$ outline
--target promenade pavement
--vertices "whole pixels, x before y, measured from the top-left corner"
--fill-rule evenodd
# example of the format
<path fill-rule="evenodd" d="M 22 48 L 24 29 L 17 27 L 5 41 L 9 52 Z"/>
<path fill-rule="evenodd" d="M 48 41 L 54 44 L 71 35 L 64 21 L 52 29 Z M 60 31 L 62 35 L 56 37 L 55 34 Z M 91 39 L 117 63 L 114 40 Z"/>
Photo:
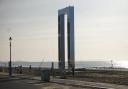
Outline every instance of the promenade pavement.
<path fill-rule="evenodd" d="M 55 78 L 51 78 L 50 82 L 44 83 L 46 82 L 39 81 L 42 79 L 39 77 L 24 75 L 15 75 L 11 78 L 7 78 L 9 77 L 5 74 L 0 73 L 0 89 L 128 89 L 128 86 L 124 85 L 111 84 L 107 83 L 101 83 L 93 82 L 81 81 L 77 80 L 63 79 Z"/>

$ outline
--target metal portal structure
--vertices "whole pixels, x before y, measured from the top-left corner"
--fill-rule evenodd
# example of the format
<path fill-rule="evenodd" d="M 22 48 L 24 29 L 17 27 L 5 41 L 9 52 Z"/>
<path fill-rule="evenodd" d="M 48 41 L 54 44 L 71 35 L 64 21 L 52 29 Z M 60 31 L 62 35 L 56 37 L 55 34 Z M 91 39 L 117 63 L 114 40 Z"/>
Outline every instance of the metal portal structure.
<path fill-rule="evenodd" d="M 59 58 L 59 68 L 62 73 L 65 69 L 65 15 L 67 15 L 67 43 L 68 47 L 67 45 L 68 51 L 68 69 L 71 70 L 75 69 L 75 59 L 74 55 L 75 51 L 74 46 L 74 7 L 72 6 L 71 6 L 58 10 L 58 36 L 59 34 L 58 39 L 58 44 L 59 48 L 58 52 L 59 56 L 58 54 Z"/>

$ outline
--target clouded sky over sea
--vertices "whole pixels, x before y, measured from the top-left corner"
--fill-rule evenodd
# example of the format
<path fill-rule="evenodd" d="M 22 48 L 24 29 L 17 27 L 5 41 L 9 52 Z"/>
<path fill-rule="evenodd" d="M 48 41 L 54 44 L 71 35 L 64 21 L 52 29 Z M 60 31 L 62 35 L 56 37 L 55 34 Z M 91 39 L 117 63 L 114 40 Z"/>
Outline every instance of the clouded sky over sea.
<path fill-rule="evenodd" d="M 12 60 L 15 61 L 42 61 L 42 59 L 47 59 L 44 61 L 58 61 L 58 21 L 58 9 L 60 9 L 70 5 L 74 5 L 75 11 L 75 57 L 77 61 L 81 61 L 80 60 L 84 61 L 89 60 L 93 61 L 98 60 L 128 60 L 128 0 L 0 0 L 0 61 L 8 61 L 9 59 L 9 37 L 12 36 Z"/>

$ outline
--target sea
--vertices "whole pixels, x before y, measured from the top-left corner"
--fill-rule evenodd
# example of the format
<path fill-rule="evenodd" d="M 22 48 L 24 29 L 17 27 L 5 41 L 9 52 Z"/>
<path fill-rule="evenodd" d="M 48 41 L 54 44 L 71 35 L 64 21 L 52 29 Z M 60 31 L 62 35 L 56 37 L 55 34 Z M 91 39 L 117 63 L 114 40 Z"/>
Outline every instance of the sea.
<path fill-rule="evenodd" d="M 112 61 L 114 62 L 110 61 L 79 61 L 75 62 L 75 68 L 107 68 L 111 67 L 118 68 L 127 68 L 128 70 L 128 61 Z M 40 67 L 44 68 L 42 67 L 47 68 L 51 68 L 52 62 L 30 62 L 18 61 L 14 61 L 16 62 L 12 62 L 12 66 L 15 67 L 23 65 L 21 66 L 25 67 L 29 67 L 31 64 L 31 67 Z M 8 67 L 8 62 L 0 62 L 0 66 L 7 67 Z M 58 62 L 53 62 L 54 64 L 54 68 L 58 68 Z M 66 61 L 65 66 L 67 68 L 68 68 L 67 63 Z"/>

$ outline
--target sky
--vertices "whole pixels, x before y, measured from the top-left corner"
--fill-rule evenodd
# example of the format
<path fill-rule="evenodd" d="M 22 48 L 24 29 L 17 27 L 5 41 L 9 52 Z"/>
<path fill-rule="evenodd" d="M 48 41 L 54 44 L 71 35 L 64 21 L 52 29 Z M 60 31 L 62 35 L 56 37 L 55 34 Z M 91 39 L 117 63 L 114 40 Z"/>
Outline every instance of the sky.
<path fill-rule="evenodd" d="M 12 39 L 12 60 L 15 61 L 43 61 L 41 60 L 48 61 L 58 61 L 58 9 L 64 8 L 70 5 L 74 5 L 75 11 L 75 60 L 78 61 L 106 61 L 111 60 L 120 61 L 122 60 L 127 61 L 128 59 L 128 4 L 128 0 L 0 0 L 0 61 L 9 61 L 9 38 L 11 35 Z"/>

